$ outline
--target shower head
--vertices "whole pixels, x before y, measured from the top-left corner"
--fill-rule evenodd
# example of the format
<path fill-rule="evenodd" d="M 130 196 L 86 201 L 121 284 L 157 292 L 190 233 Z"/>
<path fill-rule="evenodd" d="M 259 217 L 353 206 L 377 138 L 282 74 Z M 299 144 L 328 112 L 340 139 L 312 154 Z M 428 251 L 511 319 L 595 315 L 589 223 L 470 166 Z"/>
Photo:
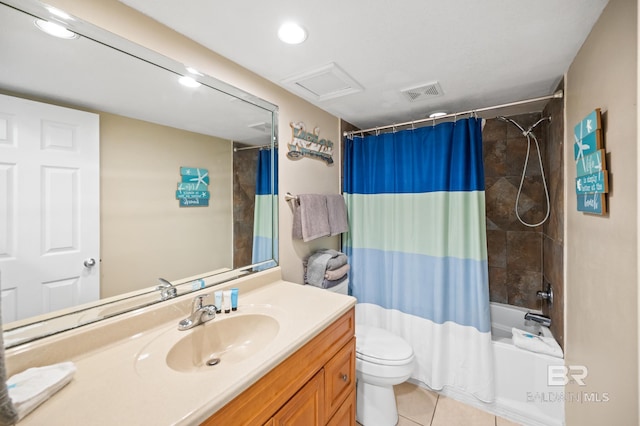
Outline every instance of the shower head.
<path fill-rule="evenodd" d="M 526 132 L 524 128 L 515 121 L 513 119 L 502 116 L 497 116 L 496 118 L 500 120 L 508 123 L 512 123 L 514 125 L 519 128 L 522 133 L 522 134 L 526 136 Z"/>
<path fill-rule="evenodd" d="M 524 137 L 531 133 L 533 129 L 537 127 L 538 125 L 544 121 L 548 121 L 551 122 L 551 116 L 544 117 L 540 119 L 527 130 L 526 130 L 520 125 L 516 122 L 513 119 L 502 116 L 497 116 L 496 119 L 509 123 L 511 123 L 520 129 Z"/>
<path fill-rule="evenodd" d="M 545 121 L 547 121 L 551 122 L 551 116 L 547 116 L 540 119 L 527 130 L 527 133 L 531 133 L 531 131 L 541 123 Z"/>

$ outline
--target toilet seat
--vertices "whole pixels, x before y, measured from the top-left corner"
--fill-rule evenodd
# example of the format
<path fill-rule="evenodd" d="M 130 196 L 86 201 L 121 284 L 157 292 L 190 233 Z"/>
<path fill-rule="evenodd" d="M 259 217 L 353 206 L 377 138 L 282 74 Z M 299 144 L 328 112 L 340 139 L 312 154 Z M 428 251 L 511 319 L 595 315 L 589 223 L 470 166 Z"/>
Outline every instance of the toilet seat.
<path fill-rule="evenodd" d="M 414 355 L 412 347 L 402 338 L 382 328 L 374 327 L 358 324 L 356 327 L 356 358 L 368 362 L 375 364 L 391 366 L 396 365 L 405 365 L 412 362 Z"/>

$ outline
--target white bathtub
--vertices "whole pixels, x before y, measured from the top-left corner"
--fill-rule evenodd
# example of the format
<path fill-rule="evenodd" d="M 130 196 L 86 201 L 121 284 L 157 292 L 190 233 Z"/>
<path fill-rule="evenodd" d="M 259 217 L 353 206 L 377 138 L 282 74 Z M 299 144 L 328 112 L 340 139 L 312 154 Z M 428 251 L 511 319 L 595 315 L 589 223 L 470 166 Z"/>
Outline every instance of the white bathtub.
<path fill-rule="evenodd" d="M 548 365 L 564 365 L 563 359 L 532 352 L 518 348 L 513 345 L 511 328 L 514 327 L 536 333 L 541 330 L 544 336 L 552 336 L 548 328 L 534 325 L 529 321 L 524 320 L 525 313 L 532 310 L 491 302 L 492 335 L 494 354 L 495 402 L 488 404 L 470 396 L 447 389 L 438 392 L 451 397 L 522 425 L 533 426 L 564 426 L 564 386 L 547 386 Z"/>
<path fill-rule="evenodd" d="M 553 337 L 549 329 L 524 320 L 524 314 L 530 310 L 508 305 L 491 302 L 492 334 L 494 353 L 495 391 L 496 399 L 489 409 L 499 415 L 522 424 L 535 426 L 542 425 L 556 426 L 564 425 L 564 386 L 548 386 L 548 366 L 553 365 L 561 366 L 565 364 L 563 359 L 521 349 L 514 346 L 511 337 L 511 328 L 514 327 L 536 333 L 541 330 L 544 336 Z"/>

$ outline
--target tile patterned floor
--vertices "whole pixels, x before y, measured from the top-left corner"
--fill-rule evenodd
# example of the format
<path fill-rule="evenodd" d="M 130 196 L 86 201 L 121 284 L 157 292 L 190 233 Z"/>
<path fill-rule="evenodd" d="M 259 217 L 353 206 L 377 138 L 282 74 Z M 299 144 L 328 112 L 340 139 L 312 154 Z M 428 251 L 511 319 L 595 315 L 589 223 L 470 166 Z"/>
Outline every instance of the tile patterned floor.
<path fill-rule="evenodd" d="M 410 383 L 404 383 L 394 387 L 400 418 L 397 426 L 518 426 L 517 424 L 457 401 L 419 387 Z"/>

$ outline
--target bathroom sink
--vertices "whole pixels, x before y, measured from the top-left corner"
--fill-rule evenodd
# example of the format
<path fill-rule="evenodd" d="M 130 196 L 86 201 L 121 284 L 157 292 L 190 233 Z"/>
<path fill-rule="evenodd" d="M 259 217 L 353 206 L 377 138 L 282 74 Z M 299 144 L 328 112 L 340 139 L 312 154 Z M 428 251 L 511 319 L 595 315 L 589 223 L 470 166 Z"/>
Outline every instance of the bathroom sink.
<path fill-rule="evenodd" d="M 213 320 L 185 332 L 183 337 L 174 344 L 167 353 L 166 362 L 171 369 L 182 372 L 193 372 L 205 369 L 215 369 L 216 366 L 241 362 L 257 354 L 271 342 L 278 333 L 280 326 L 277 320 L 271 316 L 262 314 L 253 314 L 235 315 L 225 316 L 220 315 Z"/>

